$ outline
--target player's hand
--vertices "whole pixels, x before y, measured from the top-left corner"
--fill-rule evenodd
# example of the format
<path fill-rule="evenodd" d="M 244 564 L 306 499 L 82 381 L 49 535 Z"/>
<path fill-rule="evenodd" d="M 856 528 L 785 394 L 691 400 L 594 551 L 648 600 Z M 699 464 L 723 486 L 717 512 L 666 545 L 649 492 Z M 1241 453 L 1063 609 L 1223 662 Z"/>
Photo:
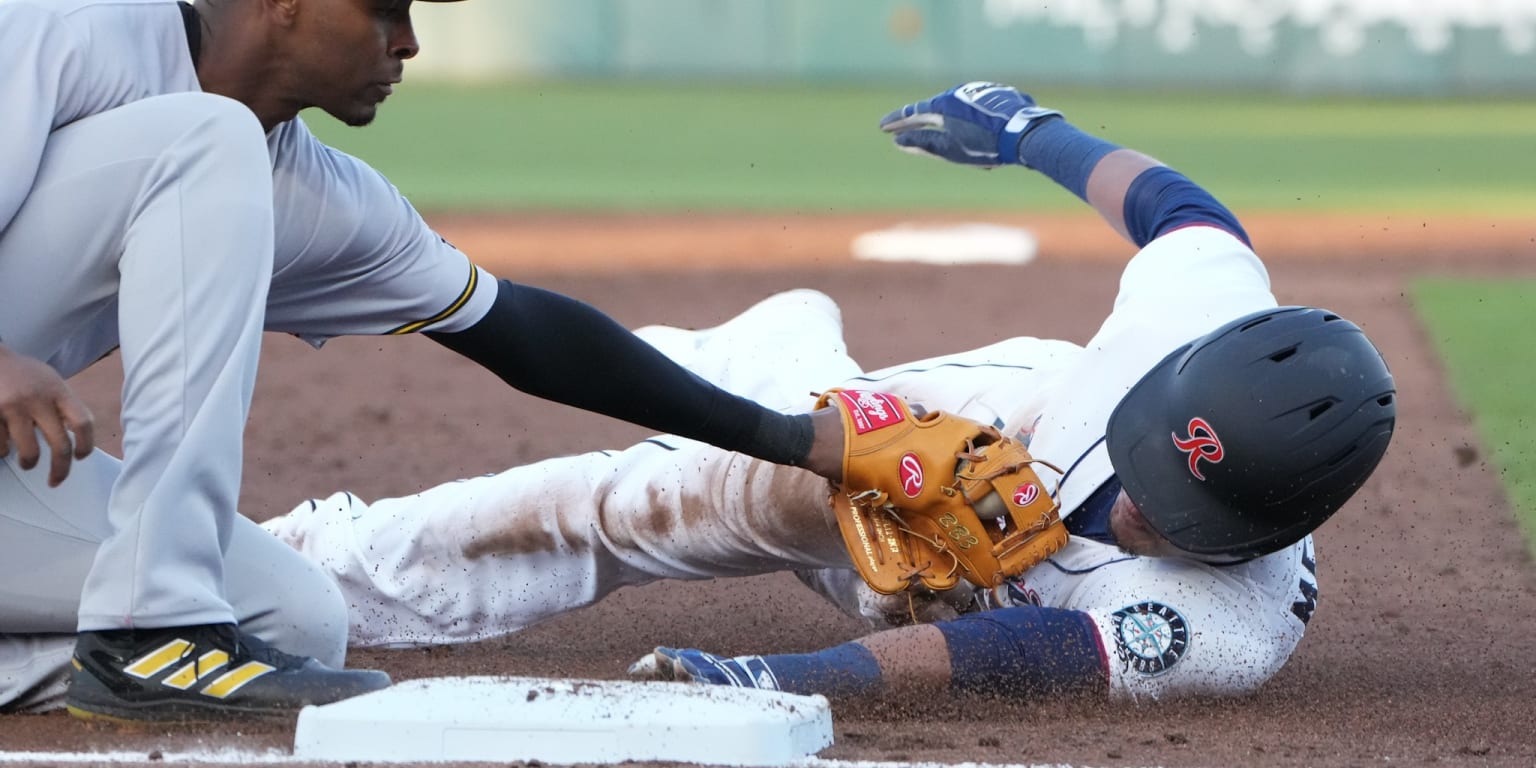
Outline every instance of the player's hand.
<path fill-rule="evenodd" d="M 629 667 L 628 674 L 632 677 L 643 680 L 689 682 L 714 685 L 778 690 L 777 681 L 760 656 L 728 658 L 695 649 L 678 649 L 659 647 L 649 655 L 644 656 Z"/>
<path fill-rule="evenodd" d="M 53 369 L 40 361 L 17 354 L 0 345 L 0 458 L 15 450 L 20 467 L 28 471 L 37 465 L 41 454 L 37 436 L 40 432 L 50 448 L 49 486 L 57 486 L 65 480 L 69 472 L 72 458 L 84 459 L 94 448 L 94 420 L 88 408 Z"/>
<path fill-rule="evenodd" d="M 956 163 L 989 169 L 1002 165 L 1019 164 L 1018 145 L 1025 132 L 1043 119 L 1060 116 L 1060 112 L 1038 106 L 1030 96 L 1008 86 L 987 82 L 972 82 L 957 86 L 926 100 L 907 105 L 888 114 L 880 122 L 881 130 L 894 134 L 895 144 L 904 151 L 938 157 Z"/>
<path fill-rule="evenodd" d="M 984 591 L 965 582 L 949 590 L 936 591 L 919 584 L 904 592 L 896 594 L 884 594 L 877 592 L 861 581 L 856 587 L 859 615 L 877 629 L 884 629 L 951 620 L 965 614 L 985 609 Z"/>

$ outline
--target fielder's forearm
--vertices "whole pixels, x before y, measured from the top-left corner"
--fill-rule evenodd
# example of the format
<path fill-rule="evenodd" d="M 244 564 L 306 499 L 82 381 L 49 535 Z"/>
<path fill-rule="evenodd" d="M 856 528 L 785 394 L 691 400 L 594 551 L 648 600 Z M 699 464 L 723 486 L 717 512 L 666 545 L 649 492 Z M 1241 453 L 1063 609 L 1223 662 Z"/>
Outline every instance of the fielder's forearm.
<path fill-rule="evenodd" d="M 583 302 L 545 290 L 501 280 L 496 301 L 484 319 L 460 333 L 427 333 L 432 339 L 481 364 L 515 388 L 532 395 L 781 464 L 804 466 L 813 441 L 810 415 L 784 415 L 721 389 L 683 368 L 601 312 Z"/>

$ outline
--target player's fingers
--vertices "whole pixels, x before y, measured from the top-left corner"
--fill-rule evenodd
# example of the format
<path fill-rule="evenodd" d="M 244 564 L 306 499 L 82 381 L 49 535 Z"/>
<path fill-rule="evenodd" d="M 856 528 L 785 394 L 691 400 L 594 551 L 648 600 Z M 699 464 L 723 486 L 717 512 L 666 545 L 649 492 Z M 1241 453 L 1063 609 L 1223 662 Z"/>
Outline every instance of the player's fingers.
<path fill-rule="evenodd" d="M 29 470 L 36 466 L 40 455 L 39 447 L 36 438 L 34 421 L 26 413 L 12 410 L 3 417 L 12 447 L 15 453 L 18 463 L 22 469 Z"/>
<path fill-rule="evenodd" d="M 94 416 L 86 405 L 71 394 L 65 397 L 59 404 L 59 411 L 65 425 L 73 435 L 74 457 L 82 459 L 89 455 L 95 449 L 94 436 Z"/>
<path fill-rule="evenodd" d="M 920 598 L 924 607 L 917 613 L 924 624 L 956 618 L 976 607 L 973 587 L 963 581 L 960 585 L 943 591 L 937 591 L 924 587 L 919 591 Z"/>
<path fill-rule="evenodd" d="M 654 653 L 648 653 L 627 667 L 627 675 L 634 678 L 648 680 L 658 679 L 658 662 Z"/>
<path fill-rule="evenodd" d="M 49 482 L 50 487 L 56 487 L 67 478 L 73 453 L 72 441 L 64 423 L 57 414 L 52 414 L 52 418 L 42 418 L 37 423 L 37 430 L 41 432 L 50 449 Z"/>
<path fill-rule="evenodd" d="M 664 647 L 658 647 L 653 652 L 642 657 L 630 666 L 627 671 L 628 675 L 637 679 L 661 681 L 677 681 L 680 668 L 672 650 Z"/>
<path fill-rule="evenodd" d="M 909 114 L 908 111 L 912 105 L 908 105 L 892 111 L 888 113 L 880 119 L 879 124 L 880 129 L 884 131 L 889 131 L 898 130 L 888 127 L 891 125 L 903 119 Z"/>
<path fill-rule="evenodd" d="M 952 138 L 949 134 L 941 131 L 925 130 L 914 130 L 897 133 L 893 140 L 897 147 L 903 151 L 914 154 L 921 154 L 941 158 L 945 158 L 953 153 Z"/>
<path fill-rule="evenodd" d="M 906 131 L 927 130 L 943 130 L 945 124 L 943 115 L 925 112 L 891 119 L 883 120 L 881 124 L 881 130 L 890 133 L 898 133 Z"/>
<path fill-rule="evenodd" d="M 938 118 L 932 98 L 906 105 L 893 111 L 882 118 L 880 122 L 880 128 L 888 132 L 893 132 L 904 129 L 902 125 L 904 121 Z"/>
<path fill-rule="evenodd" d="M 951 589 L 938 593 L 938 597 L 958 614 L 963 614 L 977 610 L 982 606 L 975 589 L 969 585 L 962 582 L 962 584 Z"/>

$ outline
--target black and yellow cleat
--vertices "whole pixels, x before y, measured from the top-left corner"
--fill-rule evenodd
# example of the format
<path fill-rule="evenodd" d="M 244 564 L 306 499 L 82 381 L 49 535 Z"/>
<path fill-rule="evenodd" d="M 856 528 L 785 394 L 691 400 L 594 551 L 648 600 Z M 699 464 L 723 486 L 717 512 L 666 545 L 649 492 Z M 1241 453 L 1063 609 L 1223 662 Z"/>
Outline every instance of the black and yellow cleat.
<path fill-rule="evenodd" d="M 331 669 L 314 659 L 284 653 L 228 624 L 157 629 L 80 632 L 72 662 L 74 671 L 65 702 L 69 713 L 83 720 L 129 723 L 291 718 L 304 706 L 330 703 L 385 688 L 391 681 L 383 671 Z"/>

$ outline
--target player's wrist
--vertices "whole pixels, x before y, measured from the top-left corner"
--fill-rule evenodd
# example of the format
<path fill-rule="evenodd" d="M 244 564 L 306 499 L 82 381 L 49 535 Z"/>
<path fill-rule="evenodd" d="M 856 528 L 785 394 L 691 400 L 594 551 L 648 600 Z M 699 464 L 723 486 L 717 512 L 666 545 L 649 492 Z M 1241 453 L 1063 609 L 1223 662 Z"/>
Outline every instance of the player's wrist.
<path fill-rule="evenodd" d="M 725 445 L 721 447 L 732 447 L 742 453 L 777 464 L 805 467 L 825 476 L 825 468 L 815 462 L 818 456 L 817 443 L 818 432 L 810 414 L 782 414 L 752 403 L 759 414 L 754 425 L 747 433 L 743 442 L 738 446 Z"/>
<path fill-rule="evenodd" d="M 800 416 L 811 430 L 812 438 L 802 467 L 835 483 L 842 482 L 844 472 L 845 428 L 840 415 L 835 409 L 823 408 Z"/>
<path fill-rule="evenodd" d="M 1048 122 L 1065 120 L 1060 111 L 1035 105 L 1019 110 L 1003 128 L 998 140 L 999 160 L 1004 164 L 1029 166 L 1022 151 L 1026 137 Z"/>

